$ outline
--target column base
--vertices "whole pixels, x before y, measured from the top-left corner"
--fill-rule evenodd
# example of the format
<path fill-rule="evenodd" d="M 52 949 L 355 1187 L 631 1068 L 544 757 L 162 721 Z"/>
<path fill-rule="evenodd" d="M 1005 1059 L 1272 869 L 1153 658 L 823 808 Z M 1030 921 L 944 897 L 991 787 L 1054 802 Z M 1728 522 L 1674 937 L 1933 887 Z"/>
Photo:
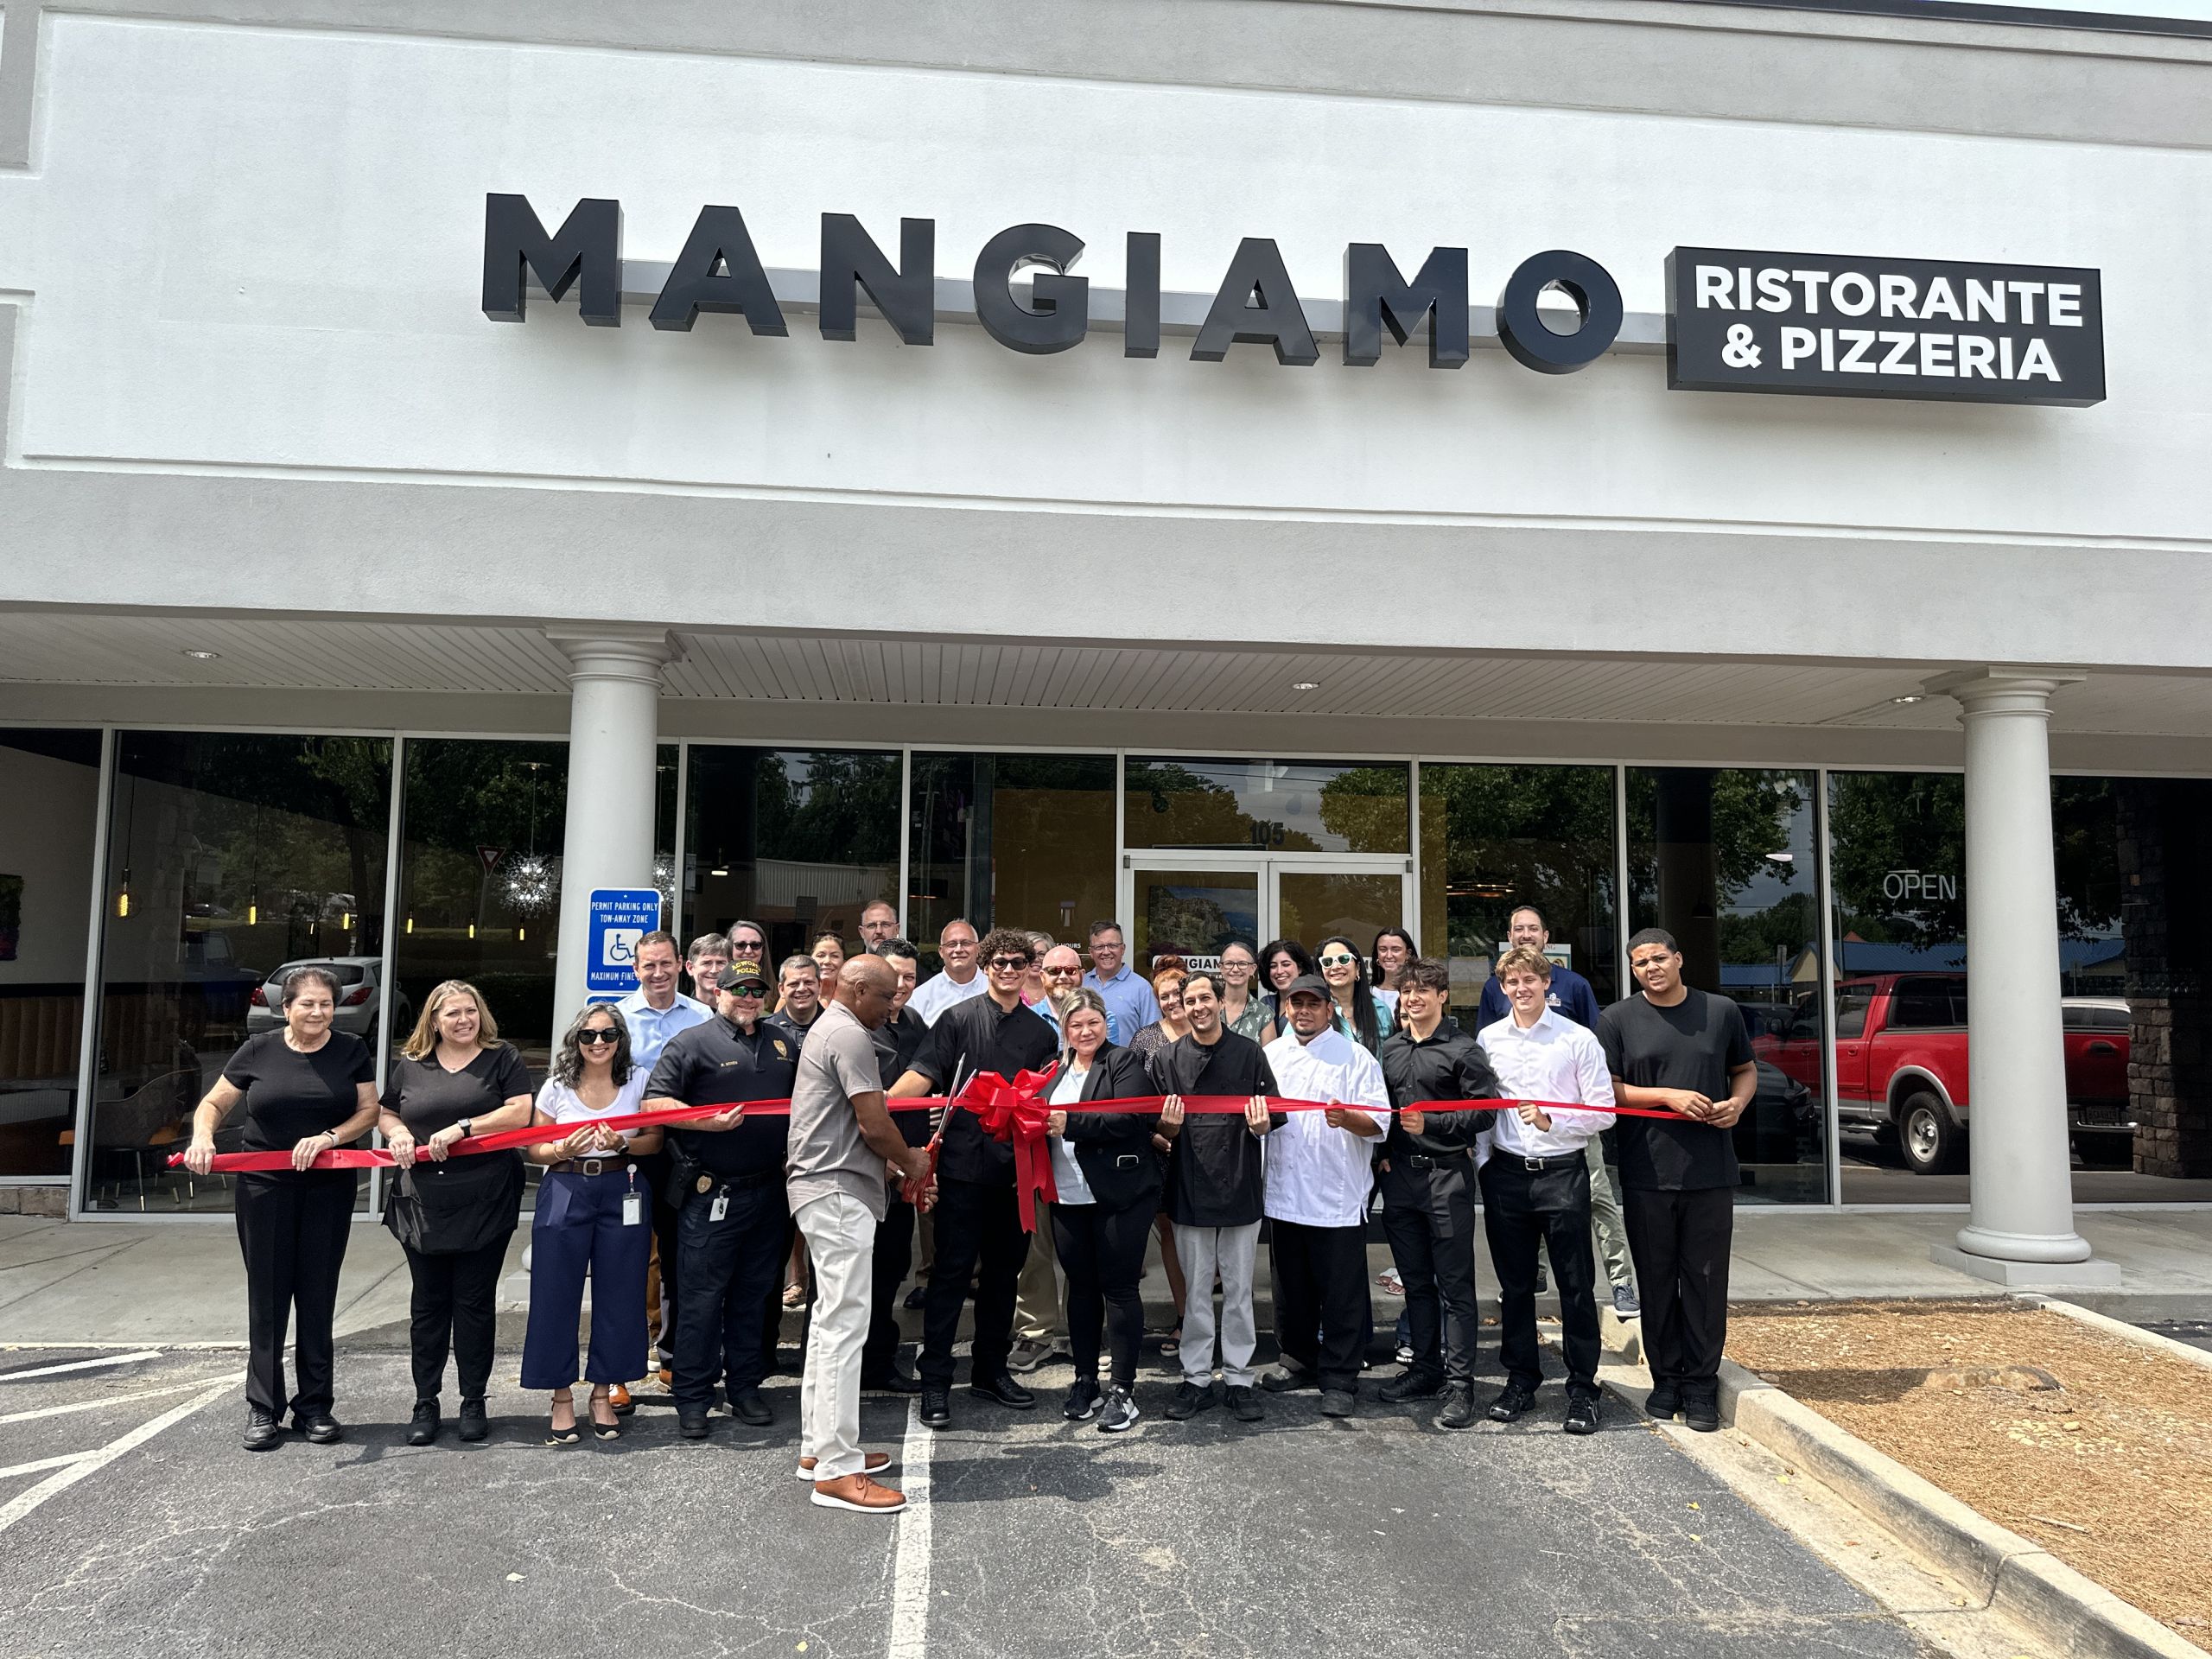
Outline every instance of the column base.
<path fill-rule="evenodd" d="M 1933 1262 L 2012 1289 L 2118 1288 L 2123 1284 L 2121 1270 L 2116 1262 L 2094 1257 L 2074 1262 L 2025 1262 L 1976 1255 L 1951 1245 L 1932 1244 L 1928 1254 Z"/>

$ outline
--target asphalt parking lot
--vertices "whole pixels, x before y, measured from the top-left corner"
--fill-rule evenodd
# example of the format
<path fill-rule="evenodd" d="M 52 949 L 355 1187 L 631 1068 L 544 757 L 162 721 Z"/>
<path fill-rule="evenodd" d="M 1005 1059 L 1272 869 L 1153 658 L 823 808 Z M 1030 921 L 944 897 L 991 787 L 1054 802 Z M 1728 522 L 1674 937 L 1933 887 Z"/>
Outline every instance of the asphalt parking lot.
<path fill-rule="evenodd" d="M 1146 1420 L 1125 1437 L 1060 1421 L 1053 1394 L 1021 1414 L 955 1393 L 955 1427 L 935 1436 L 912 1425 L 907 1400 L 870 1395 L 863 1418 L 872 1444 L 900 1452 L 913 1506 L 898 1521 L 813 1509 L 794 1474 L 796 1381 L 771 1382 L 777 1425 L 749 1431 L 718 1413 L 708 1443 L 680 1441 L 665 1397 L 645 1396 L 620 1442 L 543 1448 L 538 1397 L 494 1389 L 493 1439 L 480 1446 L 402 1445 L 410 1391 L 403 1353 L 340 1352 L 341 1445 L 240 1451 L 240 1357 L 233 1351 L 0 1351 L 0 1651 L 10 1655 L 1231 1655 L 1453 1649 L 1503 1656 L 1915 1655 L 1913 1636 L 1612 1399 L 1600 1434 L 1573 1441 L 1559 1433 L 1557 1390 L 1522 1424 L 1447 1435 L 1429 1427 L 1433 1409 L 1363 1405 L 1349 1422 L 1323 1421 L 1311 1393 L 1271 1400 L 1267 1421 L 1247 1427 L 1217 1409 L 1183 1425 L 1160 1417 L 1171 1382 L 1155 1372 L 1139 1384 Z M 1067 1381 L 1064 1363 L 1038 1373 L 1040 1390 Z"/>

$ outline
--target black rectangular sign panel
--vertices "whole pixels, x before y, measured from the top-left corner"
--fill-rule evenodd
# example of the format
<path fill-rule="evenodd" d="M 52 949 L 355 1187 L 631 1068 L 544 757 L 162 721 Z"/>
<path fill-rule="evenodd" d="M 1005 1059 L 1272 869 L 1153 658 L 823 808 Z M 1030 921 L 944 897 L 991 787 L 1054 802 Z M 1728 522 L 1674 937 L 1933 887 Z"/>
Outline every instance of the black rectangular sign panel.
<path fill-rule="evenodd" d="M 1667 259 L 1669 389 L 1983 402 L 2086 407 L 2106 397 L 2100 276 L 2096 270 L 1686 247 L 1677 247 Z"/>

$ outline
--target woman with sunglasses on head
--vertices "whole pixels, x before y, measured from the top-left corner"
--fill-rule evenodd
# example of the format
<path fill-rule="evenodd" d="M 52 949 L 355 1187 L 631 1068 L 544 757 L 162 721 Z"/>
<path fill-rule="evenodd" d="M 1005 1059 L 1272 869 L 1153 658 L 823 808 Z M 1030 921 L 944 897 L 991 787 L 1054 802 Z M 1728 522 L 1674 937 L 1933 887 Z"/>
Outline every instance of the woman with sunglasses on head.
<path fill-rule="evenodd" d="M 1270 1004 L 1257 990 L 1259 957 L 1249 941 L 1234 936 L 1223 945 L 1220 955 L 1221 981 L 1220 1021 L 1224 1028 L 1263 1045 L 1273 1040 L 1277 1033 Z"/>
<path fill-rule="evenodd" d="M 480 993 L 465 981 L 449 980 L 434 988 L 387 1080 L 379 1124 L 397 1172 L 386 1198 L 385 1224 L 404 1246 L 413 1281 L 410 1338 L 416 1399 L 406 1443 L 429 1446 L 440 1430 L 439 1394 L 449 1351 L 455 1363 L 461 1398 L 459 1439 L 481 1442 L 489 1432 L 484 1399 L 494 1357 L 497 1287 L 510 1240 L 518 1221 L 524 1177 L 522 1159 L 512 1150 L 450 1157 L 450 1148 L 466 1138 L 523 1127 L 531 1120 L 531 1093 L 526 1069 L 514 1046 L 500 1040 L 495 1021 Z"/>
<path fill-rule="evenodd" d="M 659 1127 L 618 1133 L 593 1121 L 639 1112 L 649 1073 L 632 1064 L 627 1024 L 617 1008 L 589 1005 L 573 1020 L 536 1102 L 533 1122 L 539 1125 L 579 1124 L 564 1139 L 537 1143 L 525 1155 L 545 1168 L 533 1216 L 530 1307 L 521 1370 L 522 1387 L 552 1392 L 546 1445 L 573 1446 L 580 1438 L 571 1389 L 578 1376 L 578 1326 L 587 1274 L 592 1287 L 593 1321 L 584 1379 L 591 1382 L 590 1416 L 595 1437 L 613 1440 L 621 1433 L 613 1389 L 646 1370 L 645 1281 L 652 1234 L 647 1219 L 654 1196 L 635 1157 L 659 1151 L 664 1132 Z"/>
<path fill-rule="evenodd" d="M 1311 956 L 1299 941 L 1288 938 L 1280 938 L 1268 944 L 1261 952 L 1259 959 L 1267 989 L 1265 1000 L 1269 1007 L 1279 1035 L 1290 1028 L 1281 1002 L 1287 987 L 1297 978 L 1317 972 Z"/>
<path fill-rule="evenodd" d="M 1160 1019 L 1137 1032 L 1127 1046 L 1142 1063 L 1159 1049 L 1188 1033 L 1181 1004 L 1181 988 L 1188 975 L 1179 963 L 1161 967 L 1154 973 L 1149 982 L 1160 1010 Z"/>
<path fill-rule="evenodd" d="M 1314 958 L 1322 976 L 1329 986 L 1337 1027 L 1373 1054 L 1378 1054 L 1383 1039 L 1394 1027 L 1395 1019 L 1390 1008 L 1366 982 L 1363 961 L 1352 942 L 1345 936 L 1332 936 L 1324 940 Z"/>
<path fill-rule="evenodd" d="M 1398 975 L 1420 954 L 1410 932 L 1402 927 L 1388 927 L 1378 931 L 1374 946 L 1371 981 L 1377 995 L 1395 1015 L 1398 1000 L 1396 987 Z"/>

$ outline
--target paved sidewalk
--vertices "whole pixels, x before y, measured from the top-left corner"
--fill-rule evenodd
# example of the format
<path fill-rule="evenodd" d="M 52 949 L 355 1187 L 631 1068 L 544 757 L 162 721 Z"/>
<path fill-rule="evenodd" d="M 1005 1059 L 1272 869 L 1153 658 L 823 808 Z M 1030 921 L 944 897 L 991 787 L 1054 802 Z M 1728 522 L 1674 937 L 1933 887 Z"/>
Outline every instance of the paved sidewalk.
<path fill-rule="evenodd" d="M 234 1231 L 227 1221 L 73 1223 L 0 1216 L 0 1342 L 188 1344 L 244 1341 L 243 1274 Z M 1929 1261 L 1929 1245 L 1949 1241 L 1964 1219 L 1959 1212 L 1818 1215 L 1739 1210 L 1732 1290 L 1738 1301 L 1864 1297 L 1984 1297 L 1999 1294 L 1996 1287 Z M 2120 1291 L 2068 1291 L 2069 1300 L 2137 1320 L 2212 1319 L 2212 1209 L 2082 1212 L 2076 1222 L 2100 1256 L 2119 1263 L 2125 1277 Z M 410 1285 L 402 1252 L 384 1229 L 363 1217 L 357 1224 L 341 1282 L 337 1332 L 346 1338 L 391 1330 L 403 1343 Z M 502 1295 L 503 1310 L 517 1313 L 527 1307 L 528 1281 L 519 1266 L 528 1227 L 518 1230 Z M 1147 1303 L 1165 1308 L 1166 1287 L 1156 1268 L 1146 1286 Z M 1401 1302 L 1376 1292 L 1377 1322 L 1393 1319 Z M 1380 1243 L 1370 1246 L 1371 1264 L 1378 1272 L 1389 1258 Z M 1497 1283 L 1485 1262 L 1478 1273 L 1486 1295 Z"/>

